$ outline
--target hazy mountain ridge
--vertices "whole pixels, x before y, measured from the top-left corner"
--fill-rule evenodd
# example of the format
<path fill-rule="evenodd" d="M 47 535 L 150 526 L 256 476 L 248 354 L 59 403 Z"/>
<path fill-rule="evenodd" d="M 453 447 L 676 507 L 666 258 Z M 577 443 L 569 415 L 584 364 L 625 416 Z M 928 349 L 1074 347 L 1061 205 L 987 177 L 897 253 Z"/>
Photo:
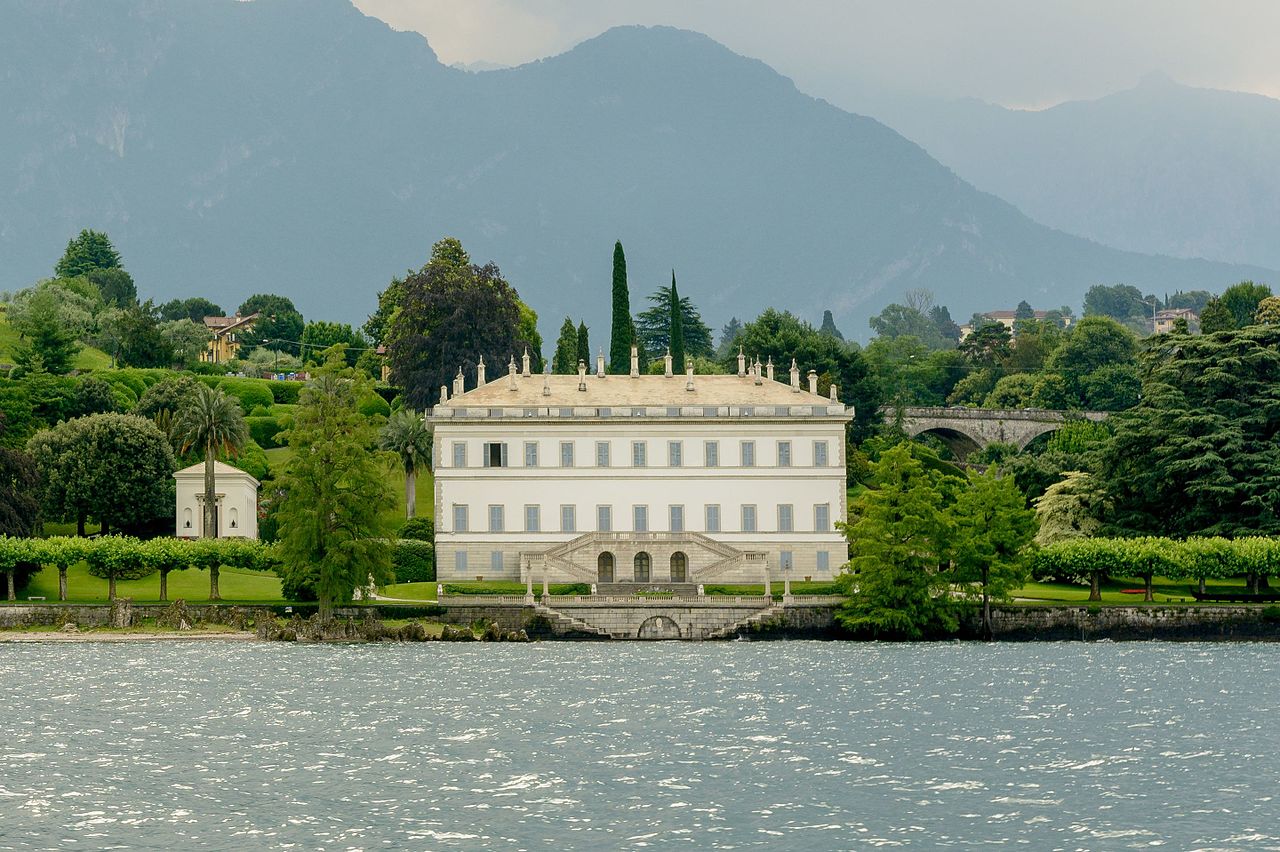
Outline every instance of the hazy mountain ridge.
<path fill-rule="evenodd" d="M 1273 141 L 1280 136 L 1280 101 L 1262 95 L 1183 86 L 1160 74 L 1149 74 L 1134 88 L 1094 100 L 1067 102 L 1041 111 L 1013 110 L 978 101 L 883 100 L 866 104 L 868 112 L 895 127 L 976 186 L 1008 200 L 1039 222 L 1125 249 L 1277 267 L 1280 263 L 1280 163 Z"/>
<path fill-rule="evenodd" d="M 456 234 L 480 262 L 493 258 L 542 317 L 544 336 L 568 312 L 604 330 L 612 242 L 621 237 L 627 248 L 635 308 L 676 269 L 682 285 L 715 324 L 777 304 L 816 317 L 829 305 L 848 332 L 865 334 L 867 316 L 911 286 L 930 286 L 955 315 L 1029 299 L 1038 306 L 1077 302 L 1092 282 L 1126 281 L 1152 290 L 1220 286 L 1263 271 L 1121 253 L 1041 227 L 995 197 L 976 191 L 892 129 L 800 94 L 788 79 L 693 32 L 621 27 L 546 61 L 478 74 L 444 67 L 420 35 L 395 32 L 340 0 L 264 0 L 174 5 L 153 0 L 28 2 L 0 6 L 0 114 L 9 131 L 0 138 L 0 289 L 19 287 L 47 273 L 69 236 L 83 226 L 108 230 L 147 296 L 206 295 L 227 307 L 260 290 L 287 293 L 309 315 L 360 323 L 389 277 L 424 262 L 432 240 Z"/>

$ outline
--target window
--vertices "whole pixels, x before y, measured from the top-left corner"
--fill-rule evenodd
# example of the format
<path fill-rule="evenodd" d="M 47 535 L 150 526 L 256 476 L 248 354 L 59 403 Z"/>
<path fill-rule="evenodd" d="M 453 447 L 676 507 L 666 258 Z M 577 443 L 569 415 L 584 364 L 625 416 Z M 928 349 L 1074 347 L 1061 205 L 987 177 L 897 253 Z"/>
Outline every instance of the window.
<path fill-rule="evenodd" d="M 491 505 L 488 507 L 489 523 L 489 532 L 505 532 L 504 505 Z"/>
<path fill-rule="evenodd" d="M 682 443 L 678 441 L 671 441 L 668 446 L 669 466 L 674 467 L 682 467 Z"/>
<path fill-rule="evenodd" d="M 794 513 L 792 504 L 779 504 L 777 508 L 778 520 L 778 524 L 777 528 L 779 532 L 793 532 Z"/>
<path fill-rule="evenodd" d="M 462 468 L 466 466 L 466 442 L 454 442 L 452 445 L 452 451 L 453 467 L 458 468 Z"/>
<path fill-rule="evenodd" d="M 573 467 L 575 462 L 574 457 L 574 443 L 569 441 L 560 442 L 560 463 L 561 467 Z"/>
<path fill-rule="evenodd" d="M 751 467 L 755 466 L 755 445 L 754 441 L 743 441 L 741 444 L 741 465 L 744 467 Z"/>
<path fill-rule="evenodd" d="M 780 552 L 780 568 L 784 571 L 789 571 L 793 569 L 794 565 L 793 552 L 785 550 Z"/>
<path fill-rule="evenodd" d="M 717 467 L 719 464 L 719 446 L 718 441 L 707 441 L 704 446 L 705 467 Z"/>
<path fill-rule="evenodd" d="M 503 568 L 503 552 L 499 550 L 490 551 L 490 567 L 493 572 L 502 572 Z"/>
<path fill-rule="evenodd" d="M 782 467 L 790 467 L 792 462 L 792 454 L 791 452 L 792 446 L 790 441 L 778 441 L 777 446 L 777 466 Z"/>
<path fill-rule="evenodd" d="M 597 507 L 597 530 L 601 532 L 608 532 L 612 531 L 612 507 L 603 505 Z"/>
<path fill-rule="evenodd" d="M 814 465 L 821 467 L 829 465 L 828 443 L 825 441 L 814 441 Z"/>
<path fill-rule="evenodd" d="M 832 528 L 830 516 L 830 504 L 818 504 L 814 506 L 814 517 L 815 531 L 820 532 L 830 532 Z"/>
<path fill-rule="evenodd" d="M 560 516 L 561 530 L 564 532 L 576 532 L 576 506 L 572 505 L 562 505 L 560 508 Z"/>
<path fill-rule="evenodd" d="M 633 507 L 633 530 L 636 532 L 648 532 L 648 509 L 647 505 L 637 505 Z"/>
<path fill-rule="evenodd" d="M 525 467 L 538 467 L 538 442 L 524 442 L 524 463 Z"/>
<path fill-rule="evenodd" d="M 468 506 L 455 504 L 453 507 L 453 532 L 469 532 Z"/>
<path fill-rule="evenodd" d="M 636 441 L 632 443 L 632 463 L 633 467 L 645 467 L 647 462 L 647 443 L 640 441 Z"/>
<path fill-rule="evenodd" d="M 743 532 L 756 532 L 757 526 L 756 505 L 743 505 L 741 511 L 741 526 Z"/>
<path fill-rule="evenodd" d="M 484 466 L 490 468 L 507 467 L 508 456 L 507 453 L 507 447 L 506 443 L 493 442 L 484 444 Z"/>
<path fill-rule="evenodd" d="M 721 509 L 719 505 L 714 505 L 710 504 L 705 506 L 705 530 L 708 532 L 721 532 Z"/>
<path fill-rule="evenodd" d="M 816 568 L 820 571 L 827 571 L 830 567 L 830 552 L 825 550 L 821 550 L 816 552 Z"/>
<path fill-rule="evenodd" d="M 610 467 L 610 446 L 609 442 L 600 441 L 596 443 L 596 463 L 598 467 Z"/>
<path fill-rule="evenodd" d="M 454 559 L 455 565 L 455 571 L 460 572 L 465 572 L 468 566 L 467 553 L 466 551 L 456 551 Z"/>
<path fill-rule="evenodd" d="M 683 532 L 685 528 L 684 525 L 684 507 L 681 505 L 673 505 L 669 507 L 669 527 L 671 532 Z"/>
<path fill-rule="evenodd" d="M 525 517 L 525 532 L 540 532 L 540 506 L 536 505 L 527 505 L 524 507 Z"/>

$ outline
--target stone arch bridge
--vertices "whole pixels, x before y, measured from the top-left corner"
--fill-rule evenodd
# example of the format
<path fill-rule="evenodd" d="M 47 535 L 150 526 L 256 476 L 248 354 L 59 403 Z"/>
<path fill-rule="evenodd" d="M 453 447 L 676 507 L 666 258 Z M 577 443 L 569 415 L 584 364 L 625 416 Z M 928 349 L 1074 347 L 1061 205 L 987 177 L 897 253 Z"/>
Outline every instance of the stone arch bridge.
<path fill-rule="evenodd" d="M 944 441 L 959 458 L 995 442 L 1013 444 L 1021 450 L 1037 437 L 1057 430 L 1068 421 L 1082 419 L 1099 422 L 1107 418 L 1108 412 L 1090 411 L 1065 411 L 1042 409 L 984 409 L 964 407 L 907 407 L 902 410 L 901 425 L 909 436 L 914 437 L 924 434 L 932 434 Z M 886 407 L 881 410 L 887 423 L 898 421 L 898 408 Z"/>

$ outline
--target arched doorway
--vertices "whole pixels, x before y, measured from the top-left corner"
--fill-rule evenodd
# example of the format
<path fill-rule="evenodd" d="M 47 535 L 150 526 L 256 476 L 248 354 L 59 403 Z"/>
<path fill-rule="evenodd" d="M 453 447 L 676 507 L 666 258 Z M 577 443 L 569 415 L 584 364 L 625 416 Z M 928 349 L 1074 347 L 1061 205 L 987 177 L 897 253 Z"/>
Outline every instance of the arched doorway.
<path fill-rule="evenodd" d="M 670 617 L 660 615 L 651 617 L 641 624 L 637 632 L 637 639 L 657 640 L 680 639 L 681 633 L 679 625 Z"/>
<path fill-rule="evenodd" d="M 602 584 L 613 583 L 615 574 L 615 562 L 614 555 L 610 552 L 606 552 L 599 553 L 598 560 L 597 581 Z"/>
<path fill-rule="evenodd" d="M 638 583 L 647 583 L 650 581 L 651 569 L 651 557 L 647 552 L 641 551 L 636 554 L 634 560 L 634 581 Z"/>
<path fill-rule="evenodd" d="M 682 552 L 678 551 L 672 554 L 670 562 L 670 577 L 672 583 L 684 583 L 688 582 L 688 563 L 687 556 Z"/>

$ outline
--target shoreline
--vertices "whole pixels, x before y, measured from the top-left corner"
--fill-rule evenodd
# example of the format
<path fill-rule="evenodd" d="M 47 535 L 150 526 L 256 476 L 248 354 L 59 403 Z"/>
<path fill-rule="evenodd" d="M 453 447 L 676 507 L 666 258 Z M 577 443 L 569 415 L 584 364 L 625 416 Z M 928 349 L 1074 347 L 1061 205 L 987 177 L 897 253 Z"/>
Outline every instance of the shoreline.
<path fill-rule="evenodd" d="M 0 630 L 0 643 L 52 642 L 58 643 L 157 641 L 260 641 L 254 632 L 248 631 L 208 632 L 179 631 L 151 632 L 139 631 L 104 632 L 89 631 L 72 633 L 65 633 L 58 631 L 40 631 Z"/>

